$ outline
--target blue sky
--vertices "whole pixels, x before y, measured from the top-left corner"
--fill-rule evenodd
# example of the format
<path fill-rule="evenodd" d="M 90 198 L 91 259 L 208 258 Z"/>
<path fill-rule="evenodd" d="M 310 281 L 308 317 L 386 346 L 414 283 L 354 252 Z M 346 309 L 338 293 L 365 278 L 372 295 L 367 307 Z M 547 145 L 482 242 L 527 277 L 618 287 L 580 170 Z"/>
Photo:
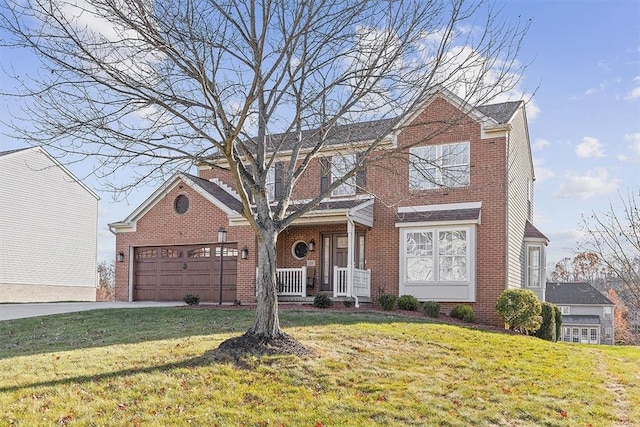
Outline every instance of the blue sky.
<path fill-rule="evenodd" d="M 610 203 L 617 203 L 619 193 L 631 191 L 640 197 L 640 0 L 588 1 L 566 1 L 515 0 L 498 3 L 511 18 L 532 19 L 532 25 L 521 52 L 522 61 L 533 61 L 522 78 L 527 93 L 538 87 L 531 104 L 528 108 L 529 130 L 537 180 L 535 184 L 535 225 L 550 238 L 547 260 L 553 263 L 565 256 L 573 256 L 577 243 L 582 237 L 579 231 L 581 215 L 608 209 Z M 123 219 L 155 189 L 141 188 L 131 193 L 127 200 L 113 201 L 111 194 L 99 191 L 99 184 L 90 176 L 84 181 L 101 195 L 99 243 L 99 260 L 114 258 L 114 239 L 105 224 Z M 1 66 L 29 66 L 37 62 L 0 47 L 0 62 Z M 68 165 L 73 173 L 82 178 L 86 176 L 91 162 Z M 24 147 L 22 143 L 1 137 L 0 150 Z M 13 83 L 0 73 L 0 88 L 11 89 Z M 12 105 L 0 99 L 0 114 L 5 115 Z"/>

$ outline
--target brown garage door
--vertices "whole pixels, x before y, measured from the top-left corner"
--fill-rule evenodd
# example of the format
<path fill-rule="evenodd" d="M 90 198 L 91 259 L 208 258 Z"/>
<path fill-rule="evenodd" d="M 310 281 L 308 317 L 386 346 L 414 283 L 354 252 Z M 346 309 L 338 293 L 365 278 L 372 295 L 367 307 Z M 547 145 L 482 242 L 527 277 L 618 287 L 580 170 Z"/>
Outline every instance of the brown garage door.
<path fill-rule="evenodd" d="M 187 294 L 199 295 L 201 302 L 219 302 L 221 257 L 220 245 L 214 244 L 204 244 L 200 245 L 152 247 L 142 247 L 134 249 L 134 300 L 167 301 L 180 301 Z M 222 302 L 234 302 L 236 298 L 236 281 L 237 247 L 233 244 L 225 244 L 222 271 Z"/>

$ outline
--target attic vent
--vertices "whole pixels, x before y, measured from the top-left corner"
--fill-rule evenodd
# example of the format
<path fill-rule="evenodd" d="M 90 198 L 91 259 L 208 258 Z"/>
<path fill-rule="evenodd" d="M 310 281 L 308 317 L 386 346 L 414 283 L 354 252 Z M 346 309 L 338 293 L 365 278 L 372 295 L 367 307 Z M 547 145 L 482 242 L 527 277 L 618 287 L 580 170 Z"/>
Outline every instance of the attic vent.
<path fill-rule="evenodd" d="M 189 206 L 189 200 L 187 196 L 185 195 L 179 195 L 175 200 L 174 204 L 174 208 L 177 213 L 179 214 L 183 214 L 188 210 Z"/>

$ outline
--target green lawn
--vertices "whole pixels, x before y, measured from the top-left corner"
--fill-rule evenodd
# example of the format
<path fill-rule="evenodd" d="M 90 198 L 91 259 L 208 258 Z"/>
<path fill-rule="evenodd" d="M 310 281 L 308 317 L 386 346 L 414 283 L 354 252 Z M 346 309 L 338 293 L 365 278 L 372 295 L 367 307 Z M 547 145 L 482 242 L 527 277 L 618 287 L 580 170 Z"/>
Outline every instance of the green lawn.
<path fill-rule="evenodd" d="M 0 426 L 80 425 L 249 426 L 476 425 L 535 426 L 544 425 L 579 426 L 640 425 L 640 348 L 575 345 L 546 342 L 535 338 L 480 331 L 376 312 L 281 311 L 281 322 L 285 330 L 317 353 L 312 357 L 280 356 L 248 361 L 251 370 L 213 361 L 210 352 L 224 339 L 243 333 L 251 324 L 254 314 L 251 310 L 156 308 L 152 309 L 103 310 L 0 322 Z"/>

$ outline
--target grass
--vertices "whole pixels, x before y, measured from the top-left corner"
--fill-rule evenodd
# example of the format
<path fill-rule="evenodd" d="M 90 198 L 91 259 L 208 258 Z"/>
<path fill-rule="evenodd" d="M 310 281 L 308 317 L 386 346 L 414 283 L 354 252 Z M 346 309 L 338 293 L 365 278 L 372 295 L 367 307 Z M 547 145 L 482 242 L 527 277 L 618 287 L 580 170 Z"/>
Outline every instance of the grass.
<path fill-rule="evenodd" d="M 636 347 L 610 347 L 551 343 L 532 338 L 469 329 L 377 312 L 282 311 L 281 322 L 286 331 L 317 352 L 314 357 L 280 356 L 248 361 L 254 369 L 241 369 L 231 364 L 214 362 L 209 354 L 221 341 L 245 331 L 253 320 L 253 310 L 155 308 L 151 309 L 103 310 L 0 322 L 0 426 L 67 425 L 280 426 L 440 425 L 445 426 L 489 425 L 522 426 L 599 426 L 640 424 L 640 349 Z"/>

